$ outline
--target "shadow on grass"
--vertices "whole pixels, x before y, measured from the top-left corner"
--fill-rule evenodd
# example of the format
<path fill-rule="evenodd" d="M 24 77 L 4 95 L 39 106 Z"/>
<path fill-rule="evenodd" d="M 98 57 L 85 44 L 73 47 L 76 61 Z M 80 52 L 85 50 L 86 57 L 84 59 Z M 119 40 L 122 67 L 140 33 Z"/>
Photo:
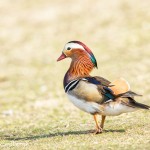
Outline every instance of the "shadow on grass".
<path fill-rule="evenodd" d="M 50 138 L 60 136 L 76 135 L 87 134 L 91 134 L 89 133 L 93 134 L 94 132 L 94 130 L 88 130 L 84 131 L 76 131 L 62 132 L 52 133 L 40 135 L 33 135 L 25 137 L 10 137 L 12 138 L 8 137 L 5 137 L 5 140 L 17 140 L 15 141 L 20 140 L 34 140 L 44 138 Z M 121 132 L 119 133 L 124 132 L 126 131 L 123 129 L 119 129 L 121 130 L 104 130 L 103 134 L 111 132 Z"/>

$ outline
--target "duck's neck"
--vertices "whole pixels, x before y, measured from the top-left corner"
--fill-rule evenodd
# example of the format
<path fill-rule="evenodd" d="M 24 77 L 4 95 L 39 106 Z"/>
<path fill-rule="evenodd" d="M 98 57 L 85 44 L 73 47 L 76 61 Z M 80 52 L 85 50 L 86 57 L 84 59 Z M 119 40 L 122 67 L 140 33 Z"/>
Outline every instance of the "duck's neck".
<path fill-rule="evenodd" d="M 73 80 L 77 78 L 89 76 L 89 74 L 92 70 L 94 67 L 94 65 L 91 60 L 88 54 L 84 55 L 83 55 L 76 57 L 78 58 L 73 58 L 69 69 L 68 70 L 64 78 L 64 85 L 66 84 L 72 80 Z"/>

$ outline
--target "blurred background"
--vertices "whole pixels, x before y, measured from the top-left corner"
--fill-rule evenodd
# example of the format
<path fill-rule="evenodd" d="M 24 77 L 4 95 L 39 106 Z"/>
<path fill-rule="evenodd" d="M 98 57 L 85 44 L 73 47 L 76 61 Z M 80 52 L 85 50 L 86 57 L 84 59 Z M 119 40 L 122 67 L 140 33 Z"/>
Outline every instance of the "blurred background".
<path fill-rule="evenodd" d="M 84 117 L 86 122 L 90 116 L 85 115 L 85 113 L 78 111 L 67 99 L 64 92 L 62 83 L 64 75 L 70 64 L 70 59 L 59 62 L 55 62 L 61 53 L 66 42 L 73 40 L 79 40 L 86 44 L 93 52 L 96 56 L 99 68 L 94 70 L 92 74 L 102 76 L 111 81 L 123 76 L 131 84 L 131 88 L 136 92 L 145 96 L 138 98 L 139 101 L 150 105 L 150 31 L 150 1 L 146 0 L 115 0 L 111 1 L 103 0 L 75 0 L 17 0 L 0 0 L 0 122 L 3 129 L 0 132 L 1 136 L 14 136 L 20 134 L 25 135 L 44 132 L 47 129 L 57 127 L 58 119 L 62 119 L 60 124 L 67 125 L 63 120 L 65 117 L 70 122 L 80 118 L 81 123 Z M 93 126 L 90 121 L 89 126 Z"/>

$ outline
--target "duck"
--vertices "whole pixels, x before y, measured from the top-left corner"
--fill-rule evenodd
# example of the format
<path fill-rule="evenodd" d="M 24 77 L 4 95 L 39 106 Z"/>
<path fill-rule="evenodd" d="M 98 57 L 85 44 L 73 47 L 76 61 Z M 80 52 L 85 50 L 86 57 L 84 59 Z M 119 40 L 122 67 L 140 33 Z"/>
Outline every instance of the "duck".
<path fill-rule="evenodd" d="M 94 120 L 96 125 L 96 130 L 94 130 L 94 134 L 102 133 L 104 128 L 104 123 L 106 119 L 106 116 L 117 116 L 124 113 L 133 112 L 140 109 L 150 110 L 150 106 L 135 101 L 135 97 L 138 96 L 143 96 L 131 91 L 129 83 L 123 78 L 120 78 L 112 82 L 102 77 L 98 76 L 93 76 L 89 75 L 94 68 L 98 68 L 96 59 L 93 53 L 90 48 L 86 46 L 83 42 L 79 41 L 69 41 L 69 42 L 65 44 L 64 48 L 61 55 L 60 56 L 56 61 L 60 61 L 66 58 L 71 58 L 71 63 L 69 68 L 64 77 L 63 83 L 64 89 L 65 92 L 68 97 L 68 98 L 75 106 L 81 110 L 90 114 L 93 115 Z M 99 123 L 98 119 L 98 115 L 102 116 L 101 117 L 101 123 Z"/>

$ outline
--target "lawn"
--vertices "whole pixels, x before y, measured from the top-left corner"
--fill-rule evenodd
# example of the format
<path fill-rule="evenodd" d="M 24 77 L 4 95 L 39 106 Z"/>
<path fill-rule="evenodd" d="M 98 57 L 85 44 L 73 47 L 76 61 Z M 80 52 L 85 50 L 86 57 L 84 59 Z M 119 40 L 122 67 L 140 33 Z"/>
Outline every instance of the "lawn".
<path fill-rule="evenodd" d="M 65 43 L 71 40 L 80 40 L 90 47 L 97 58 L 98 68 L 93 71 L 91 75 L 97 75 L 102 76 L 111 81 L 123 76 L 131 85 L 132 90 L 144 96 L 136 99 L 138 101 L 150 105 L 150 10 L 149 12 L 150 1 L 146 0 L 134 0 L 130 1 L 124 0 L 117 0 L 111 1 L 103 0 L 99 1 L 95 0 L 76 1 L 70 0 L 29 0 L 1 0 L 0 3 L 0 95 L 0 150 L 49 150 L 64 149 L 95 150 L 100 149 L 105 150 L 123 150 L 135 150 L 139 149 L 147 150 L 150 146 L 150 111 L 143 110 L 114 117 L 106 117 L 105 128 L 104 133 L 97 135 L 92 134 L 91 130 L 95 129 L 95 124 L 92 116 L 79 110 L 70 103 L 64 92 L 62 83 L 64 75 L 70 64 L 69 58 L 60 62 L 56 62 L 63 48 Z"/>

